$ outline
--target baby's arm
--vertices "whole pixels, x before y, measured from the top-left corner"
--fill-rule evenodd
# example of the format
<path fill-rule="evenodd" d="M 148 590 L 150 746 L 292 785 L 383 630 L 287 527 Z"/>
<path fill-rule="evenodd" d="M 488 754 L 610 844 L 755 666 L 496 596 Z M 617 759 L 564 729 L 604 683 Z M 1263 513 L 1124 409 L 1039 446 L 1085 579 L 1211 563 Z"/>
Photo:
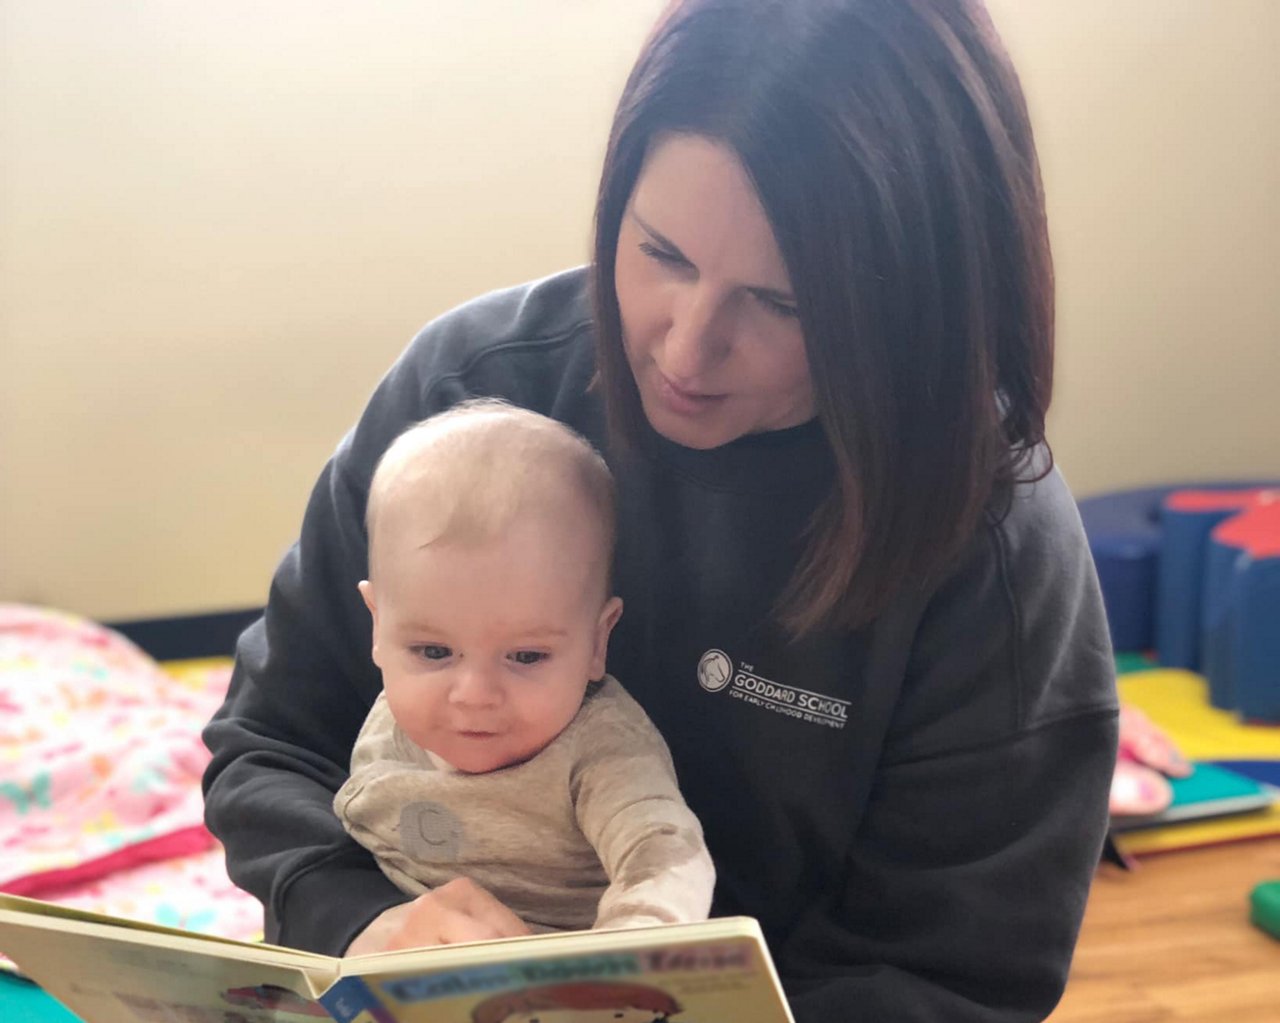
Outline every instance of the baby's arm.
<path fill-rule="evenodd" d="M 394 789 L 382 792 L 382 797 L 361 798 L 362 790 L 388 765 L 404 765 L 403 757 L 396 747 L 394 720 L 381 693 L 366 719 L 353 748 L 350 777 L 335 796 L 333 809 L 350 835 L 373 854 L 384 873 L 413 900 L 385 909 L 353 939 L 344 954 L 355 955 L 397 949 L 517 936 L 530 933 L 523 921 L 482 886 L 465 876 L 442 881 L 437 878 L 431 888 L 413 872 L 414 860 L 403 847 L 400 813 L 406 800 L 391 798 Z M 448 877 L 451 872 L 445 869 L 440 876 Z M 410 799 L 417 786 L 408 790 Z"/>
<path fill-rule="evenodd" d="M 670 756 L 661 736 L 630 698 L 623 696 L 624 711 L 635 710 L 634 720 L 611 719 L 582 735 L 574 778 L 575 809 L 580 827 L 596 851 L 611 882 L 599 903 L 595 928 L 607 928 L 705 920 L 710 907 L 715 874 L 699 823 L 680 795 Z"/>

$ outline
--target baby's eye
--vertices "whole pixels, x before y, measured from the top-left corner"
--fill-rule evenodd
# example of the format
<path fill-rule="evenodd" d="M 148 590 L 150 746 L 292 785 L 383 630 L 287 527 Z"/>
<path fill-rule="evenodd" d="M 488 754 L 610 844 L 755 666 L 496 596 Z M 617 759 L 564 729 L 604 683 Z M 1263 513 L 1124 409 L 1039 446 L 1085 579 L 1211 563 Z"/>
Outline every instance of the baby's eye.
<path fill-rule="evenodd" d="M 411 652 L 422 659 L 434 661 L 448 659 L 452 653 L 451 649 L 446 646 L 438 644 L 422 644 L 411 648 Z"/>
<path fill-rule="evenodd" d="M 518 664 L 528 666 L 540 663 L 548 658 L 547 652 L 532 650 L 520 650 L 514 652 L 510 657 Z"/>

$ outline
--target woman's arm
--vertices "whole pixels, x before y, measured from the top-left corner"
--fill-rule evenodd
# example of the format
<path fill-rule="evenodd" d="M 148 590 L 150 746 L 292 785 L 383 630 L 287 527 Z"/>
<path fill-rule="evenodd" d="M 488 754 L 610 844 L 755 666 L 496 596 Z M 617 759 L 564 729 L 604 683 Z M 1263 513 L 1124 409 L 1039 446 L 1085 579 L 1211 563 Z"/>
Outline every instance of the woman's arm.
<path fill-rule="evenodd" d="M 1075 507 L 1056 473 L 1016 498 L 1008 519 L 989 527 L 967 562 L 934 598 L 917 635 L 901 699 L 862 821 L 851 844 L 843 885 L 815 905 L 776 952 L 799 1023 L 836 1019 L 890 1021 L 1030 1021 L 1046 1017 L 1061 995 L 1104 833 L 1116 742 L 1114 671 L 1100 596 Z"/>
<path fill-rule="evenodd" d="M 346 777 L 353 740 L 381 686 L 370 657 L 370 619 L 355 586 L 366 575 L 366 545 L 363 520 L 368 481 L 378 456 L 399 430 L 422 415 L 422 396 L 410 356 L 404 357 L 380 385 L 356 430 L 348 436 L 325 468 L 311 495 L 299 541 L 289 550 L 276 572 L 264 617 L 241 635 L 229 697 L 204 733 L 214 755 L 205 777 L 206 820 L 225 847 L 231 879 L 263 901 L 267 941 L 340 955 L 352 936 L 384 909 L 407 898 L 380 872 L 370 855 L 347 836 L 332 810 L 333 795 Z"/>
<path fill-rule="evenodd" d="M 997 747 L 956 752 L 884 768 L 877 781 L 871 807 L 849 858 L 844 891 L 836 892 L 803 921 L 779 956 L 797 1021 L 955 1021 L 1040 1020 L 1060 998 L 1102 837 L 1098 804 L 1105 800 L 1115 736 L 1112 716 L 1105 712 L 1059 722 Z"/>
<path fill-rule="evenodd" d="M 371 621 L 356 586 L 367 575 L 366 498 L 374 466 L 392 440 L 409 425 L 471 396 L 498 396 L 554 414 L 581 414 L 591 369 L 585 274 L 581 269 L 477 299 L 432 322 L 418 335 L 379 385 L 360 420 L 325 467 L 310 497 L 300 536 L 276 570 L 264 616 L 241 636 L 228 699 L 204 733 L 213 758 L 205 776 L 206 820 L 224 846 L 231 879 L 263 901 L 268 941 L 340 955 L 354 936 L 389 907 L 407 901 L 363 848 L 347 836 L 331 807 L 334 794 L 346 778 L 354 739 L 382 685 L 371 657 Z"/>

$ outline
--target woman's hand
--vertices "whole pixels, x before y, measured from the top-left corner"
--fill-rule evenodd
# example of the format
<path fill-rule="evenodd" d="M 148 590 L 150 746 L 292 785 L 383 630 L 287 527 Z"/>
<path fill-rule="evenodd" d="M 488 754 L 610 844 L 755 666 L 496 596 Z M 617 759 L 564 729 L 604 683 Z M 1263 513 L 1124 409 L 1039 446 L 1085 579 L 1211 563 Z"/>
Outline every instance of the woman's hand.
<path fill-rule="evenodd" d="M 458 878 L 409 902 L 386 910 L 373 920 L 348 946 L 346 956 L 435 945 L 527 935 L 531 932 L 525 923 L 484 888 L 468 878 Z"/>
<path fill-rule="evenodd" d="M 1110 813 L 1114 816 L 1155 814 L 1165 809 L 1172 803 L 1173 791 L 1167 777 L 1185 777 L 1192 773 L 1193 767 L 1181 754 L 1167 735 L 1136 707 L 1122 704 L 1119 725 L 1119 749 L 1110 792 Z"/>

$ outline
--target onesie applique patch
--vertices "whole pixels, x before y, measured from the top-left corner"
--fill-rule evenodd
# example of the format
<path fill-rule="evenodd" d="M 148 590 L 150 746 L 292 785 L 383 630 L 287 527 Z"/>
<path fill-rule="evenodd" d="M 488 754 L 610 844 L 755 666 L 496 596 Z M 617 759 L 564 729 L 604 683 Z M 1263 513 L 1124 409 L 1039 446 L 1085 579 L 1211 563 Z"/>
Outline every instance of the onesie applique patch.
<path fill-rule="evenodd" d="M 465 838 L 463 824 L 453 812 L 440 803 L 425 801 L 407 804 L 401 811 L 399 825 L 400 840 L 405 853 L 417 861 L 425 863 L 451 863 L 457 860 Z"/>

